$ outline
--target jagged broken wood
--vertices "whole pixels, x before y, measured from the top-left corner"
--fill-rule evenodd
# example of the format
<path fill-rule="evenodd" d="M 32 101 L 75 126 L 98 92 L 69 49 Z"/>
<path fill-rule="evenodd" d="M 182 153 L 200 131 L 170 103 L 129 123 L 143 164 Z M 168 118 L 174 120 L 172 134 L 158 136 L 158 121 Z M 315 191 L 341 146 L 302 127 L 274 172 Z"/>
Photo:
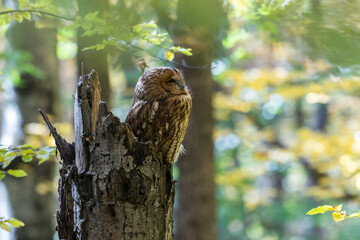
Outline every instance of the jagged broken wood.
<path fill-rule="evenodd" d="M 174 183 L 172 176 L 172 166 L 166 163 L 153 150 L 150 144 L 138 142 L 134 137 L 128 125 L 122 122 L 108 110 L 106 104 L 100 101 L 100 86 L 97 73 L 93 70 L 90 74 L 81 77 L 76 92 L 74 102 L 75 144 L 70 144 L 57 133 L 45 114 L 41 113 L 54 138 L 64 164 L 61 166 L 58 188 L 60 207 L 56 215 L 57 221 L 57 229 L 60 239 L 76 240 L 107 239 L 164 239 L 169 240 L 173 239 L 172 229 L 173 225 Z"/>

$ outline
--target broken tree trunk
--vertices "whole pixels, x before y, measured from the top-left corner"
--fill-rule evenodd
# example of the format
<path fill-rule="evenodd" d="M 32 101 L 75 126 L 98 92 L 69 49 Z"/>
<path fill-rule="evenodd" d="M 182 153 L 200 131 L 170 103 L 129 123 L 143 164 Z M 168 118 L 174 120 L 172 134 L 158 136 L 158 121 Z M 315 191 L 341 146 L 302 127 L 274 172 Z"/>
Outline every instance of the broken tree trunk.
<path fill-rule="evenodd" d="M 174 191 L 174 184 L 172 176 L 172 166 L 165 163 L 152 149 L 151 144 L 138 143 L 127 124 L 123 123 L 107 109 L 106 103 L 100 101 L 100 86 L 97 73 L 93 70 L 90 74 L 80 78 L 74 100 L 75 144 L 69 144 L 59 135 L 44 114 L 44 119 L 56 141 L 63 163 L 60 173 L 58 188 L 60 207 L 57 213 L 57 229 L 60 239 L 76 240 L 107 239 L 123 240 L 150 239 L 172 239 Z"/>

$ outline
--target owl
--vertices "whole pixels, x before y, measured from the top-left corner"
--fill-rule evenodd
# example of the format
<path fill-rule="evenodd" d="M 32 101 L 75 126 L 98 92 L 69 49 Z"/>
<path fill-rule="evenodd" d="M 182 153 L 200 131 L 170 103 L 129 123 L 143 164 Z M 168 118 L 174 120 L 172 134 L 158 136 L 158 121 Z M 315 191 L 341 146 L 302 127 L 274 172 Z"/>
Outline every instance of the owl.
<path fill-rule="evenodd" d="M 171 163 L 177 160 L 179 153 L 182 148 L 181 144 L 185 135 L 192 106 L 192 100 L 181 73 L 178 69 L 167 67 L 158 67 L 150 70 L 144 73 L 139 79 L 136 85 L 133 100 L 133 104 L 124 122 L 128 123 L 135 136 L 142 142 L 152 142 L 156 151 L 161 153 L 166 162 Z"/>

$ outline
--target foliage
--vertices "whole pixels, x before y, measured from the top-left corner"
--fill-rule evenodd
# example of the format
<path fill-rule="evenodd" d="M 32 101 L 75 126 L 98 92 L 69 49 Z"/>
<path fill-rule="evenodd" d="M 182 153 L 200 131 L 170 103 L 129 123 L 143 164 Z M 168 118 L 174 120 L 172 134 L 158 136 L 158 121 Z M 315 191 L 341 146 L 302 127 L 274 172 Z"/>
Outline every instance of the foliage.
<path fill-rule="evenodd" d="M 20 74 L 29 74 L 34 76 L 40 79 L 44 79 L 45 73 L 40 69 L 31 63 L 32 57 L 27 51 L 14 50 L 10 51 L 12 52 L 0 53 L 0 60 L 3 60 L 7 62 L 7 64 L 3 71 L 3 77 L 11 80 L 14 86 L 21 87 L 23 83 L 21 80 Z M 0 82 L 1 84 L 1 79 Z"/>
<path fill-rule="evenodd" d="M 16 228 L 25 226 L 25 224 L 21 221 L 15 218 L 5 219 L 2 217 L 0 217 L 0 227 L 4 230 L 11 232 L 11 226 Z"/>
<path fill-rule="evenodd" d="M 102 42 L 92 46 L 89 46 L 83 50 L 92 50 L 90 49 L 101 50 L 108 46 L 112 46 L 120 50 L 130 47 L 147 52 L 146 49 L 139 47 L 145 43 L 159 47 L 160 50 L 164 50 L 165 60 L 172 61 L 174 52 L 179 52 L 189 56 L 192 55 L 191 49 L 177 46 L 171 46 L 171 40 L 167 37 L 167 33 L 163 33 L 159 32 L 158 26 L 152 21 L 145 23 L 129 26 L 125 21 L 118 19 L 115 21 L 111 18 L 106 19 L 98 16 L 99 12 L 88 13 L 83 17 L 78 16 L 74 17 L 61 16 L 61 9 L 57 9 L 49 0 L 43 0 L 35 3 L 30 3 L 27 1 L 20 1 L 20 9 L 3 8 L 0 14 L 0 24 L 8 24 L 15 20 L 21 23 L 23 19 L 32 20 L 31 15 L 35 14 L 39 16 L 46 15 L 64 19 L 73 22 L 68 28 L 75 29 L 80 28 L 84 30 L 83 36 L 88 36 L 101 35 L 105 37 Z"/>
<path fill-rule="evenodd" d="M 334 228 L 330 218 L 320 213 L 331 212 L 335 222 L 359 216 L 358 192 L 360 188 L 359 158 L 360 148 L 360 114 L 358 110 L 360 85 L 359 70 L 359 27 L 357 23 L 359 6 L 358 1 L 313 1 L 309 0 L 293 1 L 284 0 L 268 1 L 255 1 L 233 0 L 228 2 L 230 29 L 222 44 L 226 51 L 226 57 L 217 59 L 211 68 L 216 82 L 213 102 L 215 121 L 214 138 L 215 142 L 218 226 L 218 239 L 288 239 L 292 238 L 307 239 L 357 239 L 360 232 L 347 228 L 352 221 L 345 221 Z M 123 18 L 111 14 L 106 18 L 95 12 L 79 17 L 58 8 L 48 0 L 29 4 L 22 0 L 18 11 L 10 8 L 8 13 L 0 15 L 2 23 L 27 21 L 29 17 L 38 19 L 48 14 L 66 20 L 59 23 L 62 41 L 74 37 L 70 32 L 82 27 L 85 36 L 103 35 L 103 41 L 86 49 L 97 50 L 110 47 L 122 50 L 132 49 L 136 51 L 136 57 L 142 57 L 147 54 L 172 61 L 177 51 L 191 56 L 191 50 L 173 46 L 164 30 L 154 21 L 156 17 L 147 2 L 123 1 L 133 9 L 128 15 L 141 16 L 140 20 L 128 22 Z M 126 100 L 116 99 L 114 106 L 126 114 Z M 350 210 L 342 212 L 340 202 L 346 204 Z M 303 215 L 314 206 L 320 206 L 309 211 L 307 215 L 320 214 L 312 217 Z M 169 12 L 174 12 L 175 4 L 171 2 Z M 127 94 L 133 90 L 127 89 L 119 95 Z M 31 140 L 38 141 L 37 137 L 32 136 Z M 0 174 L 5 175 L 4 169 Z"/>
<path fill-rule="evenodd" d="M 36 148 L 28 144 L 23 145 L 14 147 L 10 147 L 0 146 L 0 165 L 3 170 L 0 170 L 0 181 L 7 175 L 5 174 L 11 175 L 15 177 L 23 177 L 28 176 L 26 172 L 20 169 L 7 169 L 11 162 L 20 157 L 23 162 L 31 162 L 35 157 L 39 160 L 38 165 L 42 164 L 50 158 L 50 156 L 54 156 L 56 152 L 56 148 L 47 146 L 40 148 Z"/>
<path fill-rule="evenodd" d="M 322 214 L 328 211 L 333 211 L 332 215 L 335 222 L 339 222 L 344 220 L 344 219 L 356 217 L 360 217 L 360 211 L 355 213 L 349 214 L 346 213 L 346 211 L 341 211 L 342 207 L 342 204 L 341 204 L 337 206 L 324 205 L 312 209 L 305 214 L 310 215 Z"/>
<path fill-rule="evenodd" d="M 329 203 L 345 202 L 351 205 L 353 215 L 340 211 L 328 210 L 334 212 L 333 218 L 337 220 L 353 217 L 357 214 L 358 205 L 359 175 L 359 115 L 358 111 L 360 83 L 356 51 L 358 43 L 350 44 L 351 40 L 357 39 L 356 21 L 345 20 L 346 30 L 339 19 L 347 18 L 347 12 L 352 16 L 356 16 L 354 2 L 334 7 L 337 1 L 233 1 L 230 8 L 231 24 L 229 35 L 223 42 L 229 57 L 217 61 L 213 70 L 214 76 L 220 90 L 216 92 L 214 102 L 214 111 L 216 119 L 215 144 L 217 165 L 219 239 L 247 238 L 252 239 L 285 239 L 295 236 L 305 239 L 325 239 L 336 236 L 343 240 L 343 227 L 332 228 L 328 218 L 321 216 L 311 219 L 301 217 L 311 206 Z M 319 2 L 322 11 L 323 23 L 316 25 L 318 21 L 311 12 L 311 7 L 313 2 Z M 357 238 L 359 233 L 352 231 L 350 238 Z M 336 34 L 332 36 L 326 34 L 330 29 Z M 351 48 L 353 52 L 339 49 Z M 304 227 L 311 222 L 311 228 Z M 316 45 L 310 39 L 317 41 Z M 316 229 L 320 230 L 322 237 Z M 310 28 L 313 24 L 316 28 Z"/>

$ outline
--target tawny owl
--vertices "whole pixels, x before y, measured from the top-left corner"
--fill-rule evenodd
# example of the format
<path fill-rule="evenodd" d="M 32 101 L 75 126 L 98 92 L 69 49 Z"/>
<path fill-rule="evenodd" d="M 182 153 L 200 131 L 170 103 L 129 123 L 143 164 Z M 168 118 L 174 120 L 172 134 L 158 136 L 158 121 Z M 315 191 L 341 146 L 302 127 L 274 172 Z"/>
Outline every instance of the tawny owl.
<path fill-rule="evenodd" d="M 125 122 L 129 124 L 135 136 L 142 142 L 146 142 L 151 141 L 157 151 L 161 153 L 163 157 L 167 162 L 172 163 L 176 160 L 179 154 L 182 142 L 185 135 L 190 113 L 192 106 L 192 100 L 180 71 L 174 68 L 164 67 L 160 67 L 149 70 L 141 76 L 136 85 L 133 100 L 133 104 L 126 118 Z"/>

